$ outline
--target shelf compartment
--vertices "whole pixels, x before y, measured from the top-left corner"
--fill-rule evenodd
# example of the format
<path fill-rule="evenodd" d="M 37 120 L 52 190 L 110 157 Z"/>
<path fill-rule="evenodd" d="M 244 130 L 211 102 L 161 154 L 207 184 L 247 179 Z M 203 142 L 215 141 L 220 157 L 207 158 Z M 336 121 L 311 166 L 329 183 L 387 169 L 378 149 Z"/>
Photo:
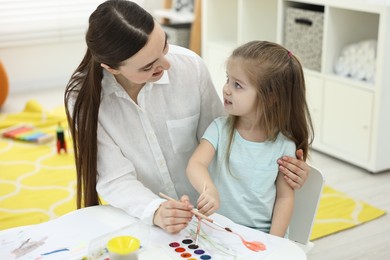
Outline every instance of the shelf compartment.
<path fill-rule="evenodd" d="M 324 61 L 324 72 L 328 74 L 336 74 L 334 67 L 337 60 L 342 53 L 344 48 L 352 44 L 356 44 L 363 41 L 372 39 L 378 42 L 379 20 L 380 16 L 378 13 L 374 13 L 352 10 L 333 7 L 329 7 L 328 13 L 326 35 L 326 41 L 324 45 L 324 50 L 327 54 Z M 376 67 L 377 62 L 375 64 Z"/>

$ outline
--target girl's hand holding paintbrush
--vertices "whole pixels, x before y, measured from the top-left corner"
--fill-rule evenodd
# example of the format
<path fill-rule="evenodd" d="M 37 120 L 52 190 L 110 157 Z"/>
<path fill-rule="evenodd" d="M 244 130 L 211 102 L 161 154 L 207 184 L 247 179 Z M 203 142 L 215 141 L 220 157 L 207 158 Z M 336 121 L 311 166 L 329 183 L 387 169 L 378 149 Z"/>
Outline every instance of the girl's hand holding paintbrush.
<path fill-rule="evenodd" d="M 203 191 L 200 195 L 197 202 L 197 207 L 200 213 L 205 214 L 203 215 L 209 216 L 214 213 L 219 209 L 220 205 L 219 193 L 213 184 L 209 184 Z"/>
<path fill-rule="evenodd" d="M 156 211 L 154 215 L 153 221 L 154 225 L 158 226 L 170 233 L 177 233 L 187 227 L 193 216 L 193 212 L 194 207 L 190 204 L 188 196 L 183 195 L 180 200 L 181 201 L 170 200 L 163 202 L 160 206 Z"/>

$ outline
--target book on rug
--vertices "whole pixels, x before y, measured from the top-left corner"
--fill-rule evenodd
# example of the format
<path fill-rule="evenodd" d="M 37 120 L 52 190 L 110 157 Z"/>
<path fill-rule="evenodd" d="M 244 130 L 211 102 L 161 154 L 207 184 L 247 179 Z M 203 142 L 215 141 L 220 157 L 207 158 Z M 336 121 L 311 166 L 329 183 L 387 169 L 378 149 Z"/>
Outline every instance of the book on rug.
<path fill-rule="evenodd" d="M 2 137 L 7 138 L 14 139 L 14 140 L 30 142 L 41 144 L 49 142 L 53 140 L 54 139 L 54 135 L 45 133 L 33 126 L 25 125 L 18 125 L 5 129 L 2 133 Z"/>

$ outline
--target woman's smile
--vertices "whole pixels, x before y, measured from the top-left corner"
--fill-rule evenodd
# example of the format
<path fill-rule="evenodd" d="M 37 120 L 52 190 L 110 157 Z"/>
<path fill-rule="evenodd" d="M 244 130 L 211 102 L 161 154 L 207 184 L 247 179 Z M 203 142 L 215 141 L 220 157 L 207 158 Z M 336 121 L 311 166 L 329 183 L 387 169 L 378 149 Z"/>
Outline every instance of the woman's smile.
<path fill-rule="evenodd" d="M 164 70 L 160 70 L 157 72 L 153 73 L 153 77 L 157 77 L 161 75 L 162 74 Z"/>

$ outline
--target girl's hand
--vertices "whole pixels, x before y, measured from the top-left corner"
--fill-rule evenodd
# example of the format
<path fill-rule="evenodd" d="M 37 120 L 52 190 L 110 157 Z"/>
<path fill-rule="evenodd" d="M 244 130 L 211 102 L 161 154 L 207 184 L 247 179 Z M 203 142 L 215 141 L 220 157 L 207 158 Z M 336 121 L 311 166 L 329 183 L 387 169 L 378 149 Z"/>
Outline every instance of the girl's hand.
<path fill-rule="evenodd" d="M 278 160 L 279 166 L 279 171 L 284 174 L 284 178 L 289 185 L 294 189 L 300 189 L 304 184 L 307 178 L 310 171 L 310 166 L 303 161 L 303 152 L 300 148 L 296 153 L 297 158 L 289 157 L 290 156 L 285 156 Z"/>
<path fill-rule="evenodd" d="M 211 215 L 212 214 L 218 210 L 220 205 L 219 194 L 217 190 L 213 187 L 207 187 L 207 189 L 202 193 L 198 199 L 198 208 L 199 212 L 207 216 Z"/>
<path fill-rule="evenodd" d="M 160 206 L 156 211 L 154 215 L 153 221 L 154 225 L 158 226 L 170 233 L 174 234 L 179 232 L 188 226 L 188 223 L 192 220 L 193 214 L 191 211 L 194 207 L 190 204 L 188 196 L 183 196 L 179 201 L 169 201 L 163 202 Z"/>

